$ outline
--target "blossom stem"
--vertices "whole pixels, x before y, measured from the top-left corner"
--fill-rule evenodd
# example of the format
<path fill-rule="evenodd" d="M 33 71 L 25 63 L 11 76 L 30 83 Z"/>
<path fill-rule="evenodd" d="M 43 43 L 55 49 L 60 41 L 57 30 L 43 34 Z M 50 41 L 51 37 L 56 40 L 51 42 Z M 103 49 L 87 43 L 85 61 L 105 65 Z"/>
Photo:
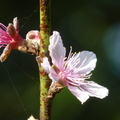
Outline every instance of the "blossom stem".
<path fill-rule="evenodd" d="M 47 56 L 48 58 L 48 47 L 49 43 L 50 31 L 50 4 L 51 0 L 40 0 L 40 41 L 41 39 L 40 44 L 40 59 L 41 61 L 38 62 L 42 62 L 42 59 L 42 58 Z M 40 120 L 50 120 L 51 106 L 51 100 L 50 100 L 47 98 L 48 94 L 48 90 L 51 83 L 51 81 L 46 73 L 40 65 L 39 69 L 40 73 Z M 39 63 L 38 63 L 39 65 L 41 64 Z"/>

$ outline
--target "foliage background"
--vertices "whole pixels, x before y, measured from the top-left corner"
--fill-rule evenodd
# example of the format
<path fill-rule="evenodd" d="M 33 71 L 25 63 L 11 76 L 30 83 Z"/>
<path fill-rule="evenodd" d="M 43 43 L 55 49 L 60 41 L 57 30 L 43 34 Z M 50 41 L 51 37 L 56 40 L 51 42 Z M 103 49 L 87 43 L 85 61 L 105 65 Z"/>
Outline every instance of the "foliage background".
<path fill-rule="evenodd" d="M 64 44 L 69 52 L 69 46 L 73 46 L 73 52 L 78 51 L 86 50 L 93 51 L 97 56 L 98 60 L 96 69 L 92 72 L 93 74 L 90 80 L 98 83 L 102 85 L 107 87 L 110 91 L 109 96 L 102 100 L 95 98 L 90 98 L 86 103 L 82 105 L 66 88 L 59 94 L 55 98 L 53 102 L 52 116 L 52 120 L 120 120 L 120 54 L 119 56 L 120 48 L 120 0 L 60 0 L 52 0 L 52 31 L 56 30 L 60 32 L 63 39 Z M 38 119 L 39 113 L 39 83 L 38 68 L 34 56 L 27 55 L 18 51 L 13 50 L 8 59 L 4 62 L 0 64 L 0 120 L 27 120 L 27 117 L 32 114 Z M 11 22 L 12 22 L 13 18 L 17 16 L 19 20 L 21 28 L 19 33 L 25 38 L 26 33 L 31 30 L 39 29 L 39 9 L 37 9 L 39 5 L 39 1 L 31 0 L 10 0 L 6 1 L 2 0 L 0 2 L 0 22 L 6 25 Z M 18 97 L 15 91 L 14 85 L 17 90 L 19 97 Z M 3 52 L 1 47 L 0 52 Z M 12 84 L 13 82 L 14 86 Z"/>

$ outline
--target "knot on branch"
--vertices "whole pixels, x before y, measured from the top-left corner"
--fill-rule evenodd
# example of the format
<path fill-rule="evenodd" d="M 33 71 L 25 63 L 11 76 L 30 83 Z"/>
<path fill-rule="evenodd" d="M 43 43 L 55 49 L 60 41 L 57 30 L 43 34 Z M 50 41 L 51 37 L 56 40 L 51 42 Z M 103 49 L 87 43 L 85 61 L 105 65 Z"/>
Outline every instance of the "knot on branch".
<path fill-rule="evenodd" d="M 57 82 L 52 82 L 50 87 L 48 93 L 47 99 L 53 99 L 57 93 L 58 93 L 65 87 L 61 85 Z"/>

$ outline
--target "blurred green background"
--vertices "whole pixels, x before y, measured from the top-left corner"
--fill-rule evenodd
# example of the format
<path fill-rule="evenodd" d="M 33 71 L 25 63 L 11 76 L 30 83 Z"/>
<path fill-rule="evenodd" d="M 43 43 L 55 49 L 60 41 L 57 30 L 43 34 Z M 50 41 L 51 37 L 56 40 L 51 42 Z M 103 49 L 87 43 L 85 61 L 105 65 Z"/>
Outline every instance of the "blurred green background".
<path fill-rule="evenodd" d="M 52 115 L 52 120 L 120 120 L 120 1 L 118 0 L 52 0 L 52 10 L 51 8 L 52 16 L 52 31 L 55 30 L 59 31 L 62 37 L 64 45 L 69 52 L 69 46 L 73 46 L 73 52 L 78 52 L 83 50 L 87 50 L 92 51 L 97 55 L 98 60 L 97 65 L 90 80 L 98 83 L 108 88 L 109 90 L 109 96 L 104 99 L 90 98 L 87 102 L 82 105 L 66 88 L 59 94 L 57 94 L 53 102 Z M 34 57 L 20 52 L 15 50 L 13 50 L 8 59 L 4 62 L 0 64 L 0 120 L 27 120 L 27 117 L 33 114 L 37 119 L 39 115 L 39 78 L 38 69 L 36 61 Z M 37 9 L 39 6 L 39 1 L 31 0 L 0 0 L 0 22 L 6 25 L 11 22 L 12 22 L 13 18 L 17 16 L 20 23 L 20 34 L 25 38 L 26 33 L 30 30 L 34 30 L 39 29 L 39 9 Z M 0 53 L 2 53 L 2 47 Z M 15 90 L 15 89 L 17 90 L 17 95 Z"/>

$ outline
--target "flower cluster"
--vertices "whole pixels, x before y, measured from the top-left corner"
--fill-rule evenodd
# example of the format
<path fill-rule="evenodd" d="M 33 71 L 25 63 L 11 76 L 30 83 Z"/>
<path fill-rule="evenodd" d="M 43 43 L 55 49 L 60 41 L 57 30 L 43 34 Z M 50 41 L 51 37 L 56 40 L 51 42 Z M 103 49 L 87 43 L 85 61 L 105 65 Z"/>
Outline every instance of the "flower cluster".
<path fill-rule="evenodd" d="M 1 53 L 0 60 L 2 62 L 6 60 L 6 59 L 9 55 L 12 49 L 16 49 L 20 51 L 25 53 L 29 53 L 33 54 L 38 55 L 39 51 L 40 38 L 40 34 L 39 31 L 35 30 L 29 31 L 26 36 L 26 39 L 23 39 L 19 34 L 19 26 L 18 22 L 17 17 L 13 19 L 13 24 L 11 23 L 9 23 L 7 27 L 1 23 L 0 24 L 0 48 L 3 47 L 5 47 L 2 54 Z"/>
<path fill-rule="evenodd" d="M 10 44 L 11 48 L 13 49 L 17 49 L 19 45 L 20 46 L 24 40 L 19 34 L 18 31 L 19 33 L 19 27 L 17 18 L 14 18 L 13 23 L 14 24 L 9 23 L 9 25 L 7 27 L 1 23 L 0 24 L 0 47 L 4 47 L 9 44 Z"/>
<path fill-rule="evenodd" d="M 89 79 L 91 75 L 91 72 L 96 66 L 97 59 L 95 54 L 92 52 L 88 51 L 84 51 L 77 53 L 72 54 L 72 46 L 71 48 L 68 57 L 66 57 L 66 50 L 64 46 L 63 45 L 61 37 L 59 33 L 60 32 L 54 31 L 52 36 L 51 36 L 49 40 L 50 42 L 49 48 L 48 46 L 50 56 L 52 61 L 52 67 L 50 64 L 47 57 L 44 57 L 42 62 L 41 65 L 46 72 L 48 73 L 49 77 L 52 81 L 52 85 L 59 85 L 63 87 L 68 87 L 68 88 L 73 95 L 79 100 L 80 100 L 82 104 L 91 96 L 92 97 L 103 98 L 107 96 L 108 94 L 108 89 L 92 81 L 88 81 L 85 79 Z M 26 36 L 26 39 L 23 39 L 19 34 L 19 27 L 17 18 L 13 18 L 13 24 L 10 23 L 7 27 L 1 23 L 0 24 L 0 48 L 5 47 L 1 56 L 0 55 L 0 60 L 1 62 L 5 60 L 6 60 L 12 49 L 16 49 L 26 53 L 30 53 L 35 55 L 39 55 L 40 38 L 40 34 L 39 31 L 33 30 L 28 32 Z"/>
<path fill-rule="evenodd" d="M 91 71 L 95 68 L 97 60 L 96 55 L 92 52 L 87 51 L 83 51 L 78 53 L 72 53 L 72 47 L 68 56 L 69 57 L 65 57 L 66 53 L 66 50 L 64 46 L 63 45 L 62 40 L 60 34 L 56 31 L 54 31 L 52 36 L 50 38 L 50 44 L 48 48 L 49 50 L 50 56 L 52 60 L 52 67 L 50 64 L 47 57 L 43 58 L 43 63 L 41 63 L 41 65 L 46 72 L 47 72 L 53 83 L 59 84 L 65 87 L 69 87 L 68 88 L 73 95 L 76 96 L 77 99 L 81 101 L 82 105 L 90 96 L 92 97 L 103 98 L 107 96 L 108 94 L 108 89 L 92 81 L 88 81 L 84 79 L 89 79 L 91 75 Z"/>

